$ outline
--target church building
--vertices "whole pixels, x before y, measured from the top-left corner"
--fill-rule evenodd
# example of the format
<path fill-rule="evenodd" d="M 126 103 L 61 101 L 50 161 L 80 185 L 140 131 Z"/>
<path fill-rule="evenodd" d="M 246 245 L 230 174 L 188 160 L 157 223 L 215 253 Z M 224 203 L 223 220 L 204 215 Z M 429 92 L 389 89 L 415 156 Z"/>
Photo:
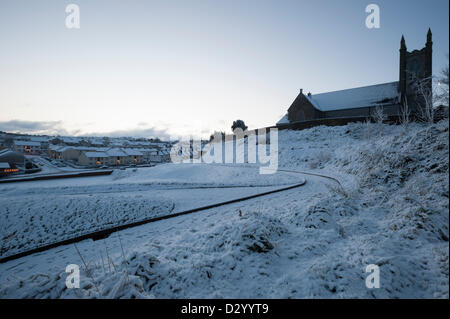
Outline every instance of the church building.
<path fill-rule="evenodd" d="M 326 119 L 333 119 L 359 117 L 372 117 L 377 107 L 381 107 L 387 116 L 393 116 L 400 115 L 402 106 L 407 100 L 409 109 L 413 113 L 418 111 L 418 101 L 416 91 L 413 84 L 426 79 L 426 84 L 431 90 L 432 62 L 432 34 L 430 28 L 428 31 L 426 44 L 424 48 L 410 52 L 407 50 L 404 37 L 401 38 L 400 51 L 399 81 L 318 94 L 304 93 L 302 89 L 289 108 L 286 115 L 277 123 L 277 126 L 293 123 Z"/>

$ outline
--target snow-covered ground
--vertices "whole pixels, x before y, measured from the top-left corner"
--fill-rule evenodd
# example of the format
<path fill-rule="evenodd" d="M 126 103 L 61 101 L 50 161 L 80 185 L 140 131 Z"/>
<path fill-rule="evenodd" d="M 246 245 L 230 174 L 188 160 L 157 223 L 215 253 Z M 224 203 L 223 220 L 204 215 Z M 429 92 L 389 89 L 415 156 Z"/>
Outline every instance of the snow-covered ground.
<path fill-rule="evenodd" d="M 0 297 L 59 298 L 76 297 L 223 298 L 448 298 L 448 235 L 448 120 L 431 126 L 414 123 L 407 127 L 372 124 L 351 124 L 340 127 L 316 127 L 308 130 L 279 132 L 279 167 L 302 171 L 309 171 L 338 178 L 344 186 L 344 191 L 329 179 L 307 175 L 305 186 L 288 191 L 124 230 L 104 240 L 94 241 L 88 240 L 0 264 Z M 129 215 L 120 211 L 123 202 L 138 208 L 140 201 L 173 203 L 180 208 L 244 195 L 250 192 L 295 183 L 301 176 L 293 174 L 258 175 L 258 171 L 239 165 L 232 167 L 216 165 L 169 164 L 143 171 L 120 171 L 111 176 L 66 180 L 44 181 L 0 186 L 2 236 L 16 221 L 5 228 L 4 207 L 10 207 L 10 216 L 21 217 L 9 202 L 22 201 L 24 220 L 33 214 L 26 214 L 28 208 L 39 214 L 51 214 L 50 206 L 60 205 L 59 215 L 74 216 L 60 208 L 69 200 L 81 195 L 79 203 L 93 194 L 92 200 L 111 201 L 111 206 L 99 215 L 116 214 L 119 219 Z M 81 289 L 66 289 L 64 268 L 69 264 L 78 264 L 81 268 Z M 380 289 L 369 289 L 365 287 L 366 267 L 369 263 L 380 266 Z M 41 209 L 34 196 L 49 202 Z M 133 216 L 139 216 L 145 212 L 138 210 Z M 260 189 L 246 186 L 259 185 Z"/>
<path fill-rule="evenodd" d="M 160 165 L 155 167 L 123 170 L 116 170 L 109 176 L 56 180 L 0 185 L 0 203 L 2 207 L 2 221 L 0 225 L 0 256 L 8 255 L 58 241 L 118 225 L 177 212 L 239 197 L 278 188 L 283 185 L 297 183 L 300 177 L 284 173 L 272 175 L 259 175 L 257 170 L 238 167 L 223 167 L 215 165 Z"/>

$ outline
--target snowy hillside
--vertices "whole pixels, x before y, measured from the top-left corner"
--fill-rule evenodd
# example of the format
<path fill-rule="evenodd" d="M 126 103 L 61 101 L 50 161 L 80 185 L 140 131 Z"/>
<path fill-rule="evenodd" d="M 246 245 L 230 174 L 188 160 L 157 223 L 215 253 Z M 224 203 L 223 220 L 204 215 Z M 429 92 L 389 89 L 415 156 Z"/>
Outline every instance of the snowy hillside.
<path fill-rule="evenodd" d="M 351 124 L 340 127 L 316 127 L 308 130 L 279 132 L 279 167 L 327 175 L 339 179 L 344 189 L 329 180 L 318 176 L 302 175 L 308 183 L 300 188 L 125 230 L 100 241 L 86 241 L 0 264 L 0 297 L 59 298 L 87 297 L 199 298 L 448 298 L 449 205 L 448 140 L 448 120 L 430 126 L 414 123 L 407 128 L 376 124 Z M 143 187 L 174 184 L 179 185 L 230 185 L 243 187 L 225 196 L 234 196 L 248 192 L 245 187 L 255 184 L 262 188 L 293 183 L 299 176 L 283 173 L 258 177 L 244 165 L 229 167 L 184 164 L 176 170 L 176 165 L 168 164 L 153 173 L 147 171 L 134 177 L 130 171 L 120 172 L 111 177 L 77 180 L 70 190 L 92 192 L 97 187 L 115 190 L 132 185 L 133 191 L 141 191 Z M 203 203 L 224 198 L 223 190 L 196 190 L 197 198 L 187 188 L 165 197 L 180 207 L 188 207 L 201 198 Z M 70 263 L 79 264 L 81 269 L 81 289 L 65 289 L 65 266 Z M 367 289 L 365 285 L 365 267 L 376 263 L 380 268 L 380 289 Z M 59 187 L 43 182 L 32 185 L 2 186 L 2 193 L 10 196 L 16 191 L 36 193 L 39 187 Z M 145 200 L 161 200 L 162 193 L 144 193 Z M 127 196 L 118 197 L 118 203 L 128 202 Z M 185 203 L 176 199 L 183 194 Z M 86 261 L 88 272 L 83 264 L 81 257 Z M 133 194 L 129 202 L 137 201 Z M 64 195 L 61 188 L 58 199 Z"/>

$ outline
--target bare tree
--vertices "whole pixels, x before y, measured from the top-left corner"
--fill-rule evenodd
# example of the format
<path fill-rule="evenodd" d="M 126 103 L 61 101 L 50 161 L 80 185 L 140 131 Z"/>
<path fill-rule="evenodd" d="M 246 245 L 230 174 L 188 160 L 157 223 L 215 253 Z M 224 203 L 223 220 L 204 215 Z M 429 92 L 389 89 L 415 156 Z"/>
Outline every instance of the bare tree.
<path fill-rule="evenodd" d="M 373 114 L 372 117 L 376 123 L 381 124 L 387 119 L 387 116 L 384 111 L 383 107 L 379 106 L 376 106 Z"/>
<path fill-rule="evenodd" d="M 382 106 L 376 106 L 372 115 L 372 119 L 376 122 L 376 125 L 378 133 L 381 137 L 383 134 L 383 125 L 382 127 L 383 122 L 387 119 L 387 115 L 386 115 Z"/>
<path fill-rule="evenodd" d="M 433 106 L 434 97 L 433 84 L 432 86 L 433 78 L 431 77 L 420 79 L 414 79 L 412 83 L 413 88 L 415 93 L 415 100 L 417 104 L 417 114 L 419 119 L 429 124 L 433 124 L 435 116 L 434 115 L 434 104 Z"/>
<path fill-rule="evenodd" d="M 407 101 L 407 99 L 406 98 L 400 107 L 400 115 L 399 119 L 400 121 L 400 125 L 405 129 L 407 129 L 409 125 L 410 121 L 410 110 L 409 105 Z"/>
<path fill-rule="evenodd" d="M 233 132 L 234 132 L 236 128 L 240 128 L 243 130 L 241 131 L 246 131 L 248 128 L 245 124 L 243 120 L 235 120 L 237 121 L 233 121 L 233 124 L 231 128 Z"/>
<path fill-rule="evenodd" d="M 370 118 L 368 118 L 362 123 L 363 129 L 363 135 L 364 139 L 368 141 L 371 139 L 372 135 L 372 124 Z"/>

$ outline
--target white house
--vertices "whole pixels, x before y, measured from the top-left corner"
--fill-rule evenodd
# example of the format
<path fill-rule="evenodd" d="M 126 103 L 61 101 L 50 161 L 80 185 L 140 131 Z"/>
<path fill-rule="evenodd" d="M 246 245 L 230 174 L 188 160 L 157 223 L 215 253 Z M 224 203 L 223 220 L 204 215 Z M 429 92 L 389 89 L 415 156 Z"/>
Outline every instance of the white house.
<path fill-rule="evenodd" d="M 88 166 L 99 166 L 109 164 L 109 155 L 104 152 L 103 152 L 82 151 L 78 159 L 78 163 L 81 165 Z"/>
<path fill-rule="evenodd" d="M 108 159 L 109 165 L 118 165 L 129 164 L 129 162 L 128 155 L 120 149 L 116 149 L 112 148 L 114 149 L 110 149 L 105 152 L 108 156 Z"/>
<path fill-rule="evenodd" d="M 12 146 L 14 151 L 29 155 L 40 155 L 41 153 L 41 145 L 39 142 L 27 141 L 14 141 L 13 145 Z"/>
<path fill-rule="evenodd" d="M 138 150 L 129 148 L 125 148 L 127 149 L 123 149 L 124 153 L 128 155 L 128 162 L 134 164 L 140 164 L 144 162 L 144 154 Z"/>

